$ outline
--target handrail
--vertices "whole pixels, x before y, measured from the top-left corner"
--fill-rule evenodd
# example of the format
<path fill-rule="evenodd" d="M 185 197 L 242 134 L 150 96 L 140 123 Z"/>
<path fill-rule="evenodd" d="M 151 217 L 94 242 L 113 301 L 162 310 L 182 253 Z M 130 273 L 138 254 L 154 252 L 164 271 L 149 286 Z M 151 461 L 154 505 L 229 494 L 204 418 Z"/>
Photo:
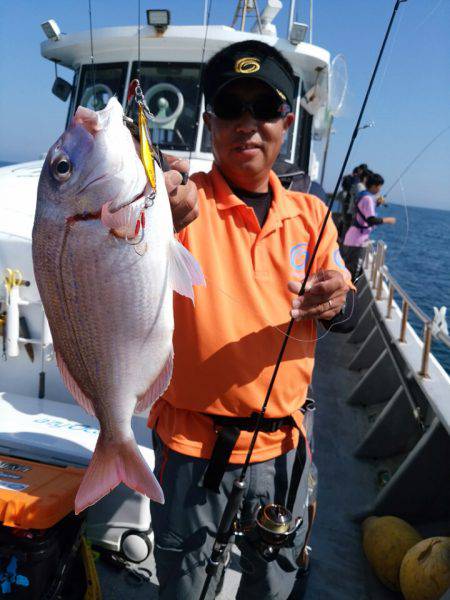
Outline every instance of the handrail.
<path fill-rule="evenodd" d="M 422 337 L 423 345 L 421 364 L 418 374 L 422 377 L 428 378 L 429 355 L 431 350 L 432 337 L 450 349 L 450 337 L 441 331 L 433 335 L 433 319 L 429 318 L 402 287 L 389 271 L 385 263 L 387 245 L 383 242 L 378 240 L 375 250 L 373 242 L 369 242 L 364 262 L 364 266 L 368 273 L 368 281 L 374 291 L 377 302 L 383 299 L 384 285 L 388 290 L 386 319 L 392 319 L 392 308 L 394 300 L 394 293 L 398 294 L 402 300 L 402 314 L 398 341 L 406 344 L 406 333 L 410 309 L 423 324 L 423 333 Z"/>
<path fill-rule="evenodd" d="M 391 283 L 393 288 L 403 300 L 407 302 L 409 306 L 422 323 L 426 325 L 432 321 L 415 302 L 411 298 L 408 293 L 403 290 L 403 289 L 397 281 L 389 271 L 386 265 L 382 265 L 380 269 L 383 276 L 386 281 Z"/>

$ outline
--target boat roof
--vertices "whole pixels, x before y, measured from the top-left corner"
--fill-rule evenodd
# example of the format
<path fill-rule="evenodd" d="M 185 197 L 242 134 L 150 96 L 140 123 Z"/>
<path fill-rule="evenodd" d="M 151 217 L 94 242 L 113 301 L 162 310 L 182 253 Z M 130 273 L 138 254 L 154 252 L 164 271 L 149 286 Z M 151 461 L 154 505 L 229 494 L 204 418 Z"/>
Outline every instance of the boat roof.
<path fill-rule="evenodd" d="M 223 47 L 232 43 L 253 39 L 261 41 L 275 47 L 284 54 L 291 64 L 296 74 L 302 78 L 307 88 L 316 84 L 319 71 L 327 75 L 330 62 L 330 55 L 328 51 L 318 46 L 303 42 L 295 45 L 280 37 L 239 31 L 231 27 L 222 25 L 202 26 L 169 26 L 164 33 L 158 33 L 153 26 L 141 26 L 141 61 L 188 62 L 205 62 Z M 94 53 L 95 63 L 118 62 L 138 60 L 138 29 L 135 25 L 95 29 L 93 33 Z M 47 40 L 41 43 L 41 56 L 75 70 L 81 65 L 89 63 L 91 58 L 90 31 L 77 32 L 79 33 L 62 34 L 59 40 Z M 327 81 L 329 77 L 322 77 L 323 81 Z"/>

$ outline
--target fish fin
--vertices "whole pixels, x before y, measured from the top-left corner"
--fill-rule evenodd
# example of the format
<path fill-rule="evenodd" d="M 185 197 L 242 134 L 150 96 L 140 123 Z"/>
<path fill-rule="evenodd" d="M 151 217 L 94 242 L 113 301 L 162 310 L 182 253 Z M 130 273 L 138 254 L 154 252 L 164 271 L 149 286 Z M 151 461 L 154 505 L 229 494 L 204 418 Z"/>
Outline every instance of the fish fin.
<path fill-rule="evenodd" d="M 164 366 L 156 380 L 152 384 L 144 394 L 139 397 L 134 413 L 138 413 L 142 412 L 148 408 L 162 395 L 169 385 L 172 376 L 173 366 L 173 349 L 171 349 L 169 356 Z"/>
<path fill-rule="evenodd" d="M 65 385 L 68 390 L 81 407 L 85 409 L 88 414 L 95 416 L 95 412 L 93 407 L 92 400 L 82 391 L 70 372 L 60 352 L 56 351 L 56 361 Z"/>
<path fill-rule="evenodd" d="M 164 495 L 159 483 L 142 455 L 134 439 L 130 439 L 122 443 L 112 442 L 107 442 L 102 434 L 100 433 L 94 453 L 77 493 L 75 500 L 75 513 L 78 514 L 101 499 L 122 482 L 130 488 L 160 503 L 164 503 Z"/>
<path fill-rule="evenodd" d="M 171 243 L 171 254 L 170 258 L 171 280 L 173 289 L 180 294 L 189 297 L 194 303 L 193 285 L 205 285 L 205 281 L 203 273 L 199 264 L 190 252 L 177 240 L 174 237 Z"/>

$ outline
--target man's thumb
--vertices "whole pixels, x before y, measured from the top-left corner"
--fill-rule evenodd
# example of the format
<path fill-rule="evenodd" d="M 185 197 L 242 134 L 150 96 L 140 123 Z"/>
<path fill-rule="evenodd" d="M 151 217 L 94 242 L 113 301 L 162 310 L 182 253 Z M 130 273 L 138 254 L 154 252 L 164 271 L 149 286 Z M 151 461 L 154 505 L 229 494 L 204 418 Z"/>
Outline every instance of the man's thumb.
<path fill-rule="evenodd" d="M 182 180 L 182 176 L 179 172 L 174 170 L 171 170 L 164 173 L 165 180 L 167 191 L 170 194 L 175 191 L 176 188 L 181 184 Z"/>

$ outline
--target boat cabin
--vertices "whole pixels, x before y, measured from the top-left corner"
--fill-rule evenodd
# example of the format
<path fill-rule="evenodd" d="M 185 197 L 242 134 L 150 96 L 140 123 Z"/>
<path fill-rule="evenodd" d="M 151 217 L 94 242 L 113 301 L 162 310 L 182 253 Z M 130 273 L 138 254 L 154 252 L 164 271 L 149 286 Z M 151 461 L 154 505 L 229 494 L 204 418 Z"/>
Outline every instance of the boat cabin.
<path fill-rule="evenodd" d="M 116 95 L 126 109 L 128 84 L 139 75 L 145 98 L 154 116 L 151 126 L 154 140 L 162 149 L 191 159 L 191 171 L 208 169 L 212 159 L 210 138 L 201 118 L 204 107 L 204 100 L 200 88 L 202 65 L 226 45 L 248 39 L 257 39 L 277 47 L 292 64 L 298 81 L 294 110 L 296 119 L 282 148 L 281 158 L 308 173 L 313 180 L 318 174 L 319 161 L 314 150 L 314 141 L 320 140 L 324 132 L 327 101 L 330 57 L 328 51 L 308 43 L 279 38 L 274 26 L 262 33 L 251 33 L 224 26 L 169 26 L 163 30 L 159 27 L 148 25 L 140 27 L 140 36 L 137 27 L 116 27 L 93 30 L 93 57 L 92 61 L 90 32 L 62 34 L 41 44 L 41 54 L 49 60 L 74 70 L 73 84 L 65 86 L 66 97 L 70 97 L 67 118 L 67 124 L 79 104 L 100 111 L 111 96 Z"/>

